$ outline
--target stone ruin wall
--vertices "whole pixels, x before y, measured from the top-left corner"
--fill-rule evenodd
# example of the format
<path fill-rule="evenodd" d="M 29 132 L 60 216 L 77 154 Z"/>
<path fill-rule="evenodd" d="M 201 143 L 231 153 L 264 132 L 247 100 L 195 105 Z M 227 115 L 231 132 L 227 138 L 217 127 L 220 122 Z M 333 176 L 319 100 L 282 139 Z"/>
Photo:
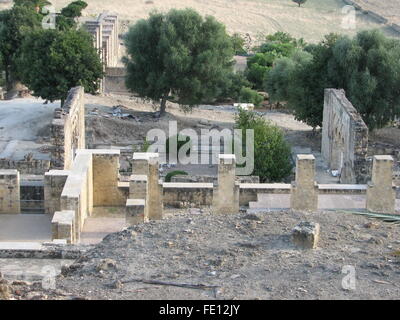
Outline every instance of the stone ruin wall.
<path fill-rule="evenodd" d="M 51 153 L 51 169 L 69 169 L 73 163 L 74 154 L 77 149 L 85 149 L 85 119 L 84 96 L 84 91 L 83 87 L 75 87 L 70 90 L 64 105 L 63 108 L 57 108 L 54 114 L 54 118 L 51 125 L 51 137 L 53 147 Z"/>
<path fill-rule="evenodd" d="M 339 170 L 340 174 L 340 182 L 352 184 L 357 183 L 365 183 L 368 178 L 367 152 L 368 148 L 368 128 L 357 111 L 346 97 L 344 90 L 326 89 L 325 94 L 323 117 L 322 138 L 322 155 L 331 170 Z"/>

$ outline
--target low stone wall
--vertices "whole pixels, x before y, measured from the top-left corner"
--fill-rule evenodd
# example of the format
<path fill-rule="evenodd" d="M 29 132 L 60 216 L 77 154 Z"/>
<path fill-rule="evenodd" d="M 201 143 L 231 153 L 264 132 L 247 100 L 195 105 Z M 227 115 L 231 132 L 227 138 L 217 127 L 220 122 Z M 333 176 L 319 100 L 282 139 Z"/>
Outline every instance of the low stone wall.
<path fill-rule="evenodd" d="M 49 160 L 36 160 L 34 159 L 29 161 L 25 160 L 16 160 L 4 159 L 0 159 L 0 168 L 3 169 L 15 169 L 19 171 L 21 175 L 22 174 L 42 175 L 49 170 L 50 170 L 51 161 Z"/>
<path fill-rule="evenodd" d="M 18 258 L 41 259 L 76 259 L 93 247 L 88 245 L 73 245 L 50 243 L 43 243 L 43 244 L 31 242 L 0 242 L 0 259 L 11 258 Z"/>
<path fill-rule="evenodd" d="M 196 206 L 211 206 L 213 197 L 213 183 L 170 183 L 163 183 L 163 201 L 164 205 L 168 206 L 179 207 L 185 206 L 185 204 L 192 204 Z"/>

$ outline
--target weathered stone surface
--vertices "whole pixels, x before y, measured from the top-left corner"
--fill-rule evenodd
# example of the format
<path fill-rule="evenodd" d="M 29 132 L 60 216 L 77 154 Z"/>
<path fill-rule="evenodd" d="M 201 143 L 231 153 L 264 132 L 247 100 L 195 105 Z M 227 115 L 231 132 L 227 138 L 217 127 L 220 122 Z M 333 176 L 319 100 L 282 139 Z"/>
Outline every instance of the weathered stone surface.
<path fill-rule="evenodd" d="M 0 169 L 0 214 L 4 213 L 5 214 L 9 214 L 20 213 L 20 176 L 18 170 L 4 170 Z"/>
<path fill-rule="evenodd" d="M 70 169 L 72 165 L 74 157 L 74 152 L 78 149 L 85 149 L 85 118 L 84 95 L 84 91 L 83 87 L 75 87 L 70 90 L 64 105 L 62 109 L 56 109 L 54 115 L 54 119 L 51 126 L 51 134 L 53 147 L 51 151 L 51 167 L 55 169 Z"/>
<path fill-rule="evenodd" d="M 316 211 L 318 208 L 318 186 L 315 181 L 315 157 L 312 155 L 297 155 L 296 164 L 296 180 L 292 183 L 291 190 L 291 208 L 295 210 L 310 211 Z"/>
<path fill-rule="evenodd" d="M 142 199 L 128 199 L 126 203 L 126 223 L 129 227 L 130 226 L 146 222 L 148 219 L 145 208 L 146 208 L 146 200 Z"/>
<path fill-rule="evenodd" d="M 315 249 L 318 243 L 320 234 L 320 226 L 318 223 L 310 222 L 302 222 L 292 230 L 292 240 L 294 244 L 302 248 L 307 249 Z"/>
<path fill-rule="evenodd" d="M 214 213 L 219 214 L 230 214 L 239 212 L 239 185 L 236 181 L 235 177 L 236 163 L 236 159 L 234 154 L 220 154 L 218 157 L 219 161 L 218 170 L 218 185 L 214 188 L 213 201 L 213 209 Z"/>
<path fill-rule="evenodd" d="M 395 209 L 396 195 L 396 188 L 393 182 L 393 168 L 394 160 L 392 156 L 382 155 L 374 156 L 373 162 L 372 179 L 368 184 L 367 193 L 367 210 L 379 213 L 394 213 Z"/>
<path fill-rule="evenodd" d="M 361 116 L 346 97 L 344 90 L 326 89 L 325 96 L 323 116 L 322 137 L 322 155 L 331 170 L 338 170 L 340 173 L 340 182 L 353 184 L 356 183 L 365 183 L 368 175 L 368 169 L 366 160 L 368 145 L 368 129 Z"/>

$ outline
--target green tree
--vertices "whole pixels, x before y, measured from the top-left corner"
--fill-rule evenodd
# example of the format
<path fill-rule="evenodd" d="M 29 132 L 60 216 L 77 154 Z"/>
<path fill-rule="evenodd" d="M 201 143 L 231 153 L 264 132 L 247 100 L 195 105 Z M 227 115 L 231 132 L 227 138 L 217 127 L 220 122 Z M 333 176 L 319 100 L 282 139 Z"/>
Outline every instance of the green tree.
<path fill-rule="evenodd" d="M 288 59 L 281 59 L 276 62 L 274 68 L 269 72 L 266 84 L 266 90 L 270 93 L 272 100 L 287 101 L 288 106 L 292 108 L 297 119 L 305 122 L 314 127 L 322 125 L 324 94 L 324 88 L 343 88 L 346 92 L 346 96 L 360 113 L 370 129 L 382 127 L 400 115 L 400 40 L 386 38 L 380 31 L 360 31 L 355 38 L 330 34 L 319 44 L 306 46 L 303 52 L 299 52 Z"/>
<path fill-rule="evenodd" d="M 81 30 L 69 30 L 65 31 L 51 30 L 39 30 L 34 32 L 24 40 L 21 50 L 21 54 L 18 60 L 20 68 L 21 79 L 30 89 L 34 91 L 34 95 L 52 101 L 60 99 L 63 104 L 69 90 L 73 87 L 80 85 L 84 87 L 86 92 L 94 93 L 98 90 L 101 77 L 103 76 L 102 65 L 96 50 L 93 46 L 93 42 L 89 33 Z"/>
<path fill-rule="evenodd" d="M 0 11 L 0 55 L 2 56 L 3 66 L 5 73 L 7 90 L 11 90 L 16 82 L 19 78 L 15 61 L 16 61 L 23 39 L 33 30 L 40 28 L 41 24 L 41 16 L 36 13 L 32 8 L 16 5 L 14 5 L 12 9 Z"/>
<path fill-rule="evenodd" d="M 86 2 L 82 1 L 78 0 L 80 1 L 76 1 L 72 2 L 62 9 L 59 15 L 57 15 L 56 21 L 56 25 L 57 29 L 62 30 L 66 30 L 77 27 L 77 23 L 76 19 L 82 16 L 82 10 L 83 10 L 88 6 Z"/>
<path fill-rule="evenodd" d="M 281 181 L 289 175 L 291 174 L 293 166 L 291 158 L 291 150 L 289 145 L 284 138 L 282 130 L 264 118 L 251 111 L 240 110 L 236 118 L 235 128 L 242 129 L 244 137 L 246 129 L 254 129 L 254 169 L 253 174 L 259 176 L 261 182 L 274 182 Z M 245 136 L 242 141 L 246 141 Z"/>
<path fill-rule="evenodd" d="M 232 44 L 235 55 L 243 55 L 247 53 L 245 49 L 244 50 L 245 41 L 243 37 L 238 33 L 234 33 L 231 37 Z"/>
<path fill-rule="evenodd" d="M 297 3 L 299 7 L 302 7 L 300 6 L 308 1 L 306 0 L 291 0 L 296 3 Z"/>
<path fill-rule="evenodd" d="M 125 41 L 129 58 L 125 58 L 127 69 L 126 86 L 143 97 L 149 98 L 155 101 L 160 101 L 160 115 L 165 113 L 167 100 L 174 100 L 186 108 L 190 108 L 204 101 L 208 101 L 220 95 L 222 90 L 226 87 L 225 81 L 233 71 L 233 53 L 232 42 L 223 25 L 210 16 L 203 18 L 197 13 L 189 8 L 184 10 L 171 10 L 168 14 L 152 13 L 148 20 L 141 20 L 130 28 Z"/>

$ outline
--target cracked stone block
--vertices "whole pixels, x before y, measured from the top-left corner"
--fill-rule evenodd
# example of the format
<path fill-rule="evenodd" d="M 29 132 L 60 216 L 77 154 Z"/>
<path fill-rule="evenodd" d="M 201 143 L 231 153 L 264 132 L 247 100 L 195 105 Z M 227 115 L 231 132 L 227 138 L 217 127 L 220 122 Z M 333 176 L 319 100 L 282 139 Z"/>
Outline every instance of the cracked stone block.
<path fill-rule="evenodd" d="M 292 231 L 292 240 L 295 245 L 304 249 L 315 249 L 318 243 L 320 232 L 320 226 L 318 223 L 308 222 L 302 222 L 296 226 Z"/>

